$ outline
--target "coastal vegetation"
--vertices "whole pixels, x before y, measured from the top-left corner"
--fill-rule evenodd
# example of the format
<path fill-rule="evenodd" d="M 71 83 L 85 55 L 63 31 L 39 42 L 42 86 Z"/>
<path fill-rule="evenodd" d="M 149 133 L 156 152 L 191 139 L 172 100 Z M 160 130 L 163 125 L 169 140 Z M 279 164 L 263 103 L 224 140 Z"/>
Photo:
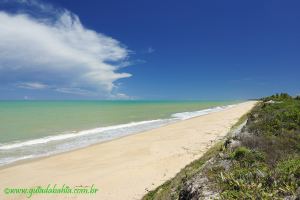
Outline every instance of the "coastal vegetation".
<path fill-rule="evenodd" d="M 263 98 L 257 104 L 246 116 L 243 116 L 235 126 L 227 138 L 213 146 L 203 157 L 195 161 L 183 169 L 175 177 L 144 196 L 143 200 L 157 200 L 178 199 L 182 200 L 195 199 L 300 199 L 300 97 L 292 97 L 287 94 L 282 93 Z M 237 132 L 233 130 L 243 124 L 243 128 Z"/>

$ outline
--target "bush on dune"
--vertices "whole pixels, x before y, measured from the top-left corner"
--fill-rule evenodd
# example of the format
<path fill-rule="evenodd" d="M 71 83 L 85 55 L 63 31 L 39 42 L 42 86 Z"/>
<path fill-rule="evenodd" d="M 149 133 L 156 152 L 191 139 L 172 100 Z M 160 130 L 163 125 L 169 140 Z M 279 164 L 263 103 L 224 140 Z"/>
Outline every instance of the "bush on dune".
<path fill-rule="evenodd" d="M 215 178 L 218 183 L 221 199 L 280 199 L 289 197 L 292 199 L 300 198 L 299 194 L 300 186 L 300 103 L 299 98 L 293 98 L 286 94 L 278 94 L 270 97 L 264 98 L 262 103 L 258 104 L 249 115 L 247 124 L 243 131 L 248 133 L 239 138 L 241 142 L 242 146 L 238 148 L 233 152 L 228 153 L 232 164 L 229 170 L 220 172 Z"/>

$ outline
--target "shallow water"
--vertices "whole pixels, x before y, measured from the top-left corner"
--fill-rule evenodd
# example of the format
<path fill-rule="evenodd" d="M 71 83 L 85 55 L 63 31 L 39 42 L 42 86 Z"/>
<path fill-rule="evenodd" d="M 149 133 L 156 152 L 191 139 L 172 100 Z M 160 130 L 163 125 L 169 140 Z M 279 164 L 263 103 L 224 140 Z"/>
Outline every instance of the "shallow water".
<path fill-rule="evenodd" d="M 227 105 L 233 104 L 238 102 L 229 102 L 179 101 L 50 101 L 4 101 L 0 103 L 0 165 L 11 163 L 20 160 L 49 155 L 84 147 L 93 144 L 132 134 L 162 126 L 167 124 L 197 116 L 225 109 Z"/>

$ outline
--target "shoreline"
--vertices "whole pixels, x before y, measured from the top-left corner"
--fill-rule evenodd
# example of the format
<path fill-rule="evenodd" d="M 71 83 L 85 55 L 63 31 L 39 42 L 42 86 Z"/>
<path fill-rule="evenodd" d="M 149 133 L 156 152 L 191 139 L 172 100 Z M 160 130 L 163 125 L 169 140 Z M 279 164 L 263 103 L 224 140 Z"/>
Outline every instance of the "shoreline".
<path fill-rule="evenodd" d="M 181 121 L 170 124 L 144 132 L 132 134 L 88 146 L 83 148 L 35 159 L 20 161 L 9 166 L 2 166 L 0 169 L 0 177 L 1 181 L 0 186 L 2 190 L 7 186 L 31 187 L 35 185 L 60 184 L 78 185 L 79 184 L 94 184 L 101 190 L 97 195 L 97 199 L 130 199 L 142 197 L 147 191 L 156 187 L 173 176 L 183 167 L 199 157 L 217 140 L 225 136 L 231 127 L 239 118 L 253 107 L 256 102 L 248 101 L 218 112 L 215 112 Z M 37 199 L 41 198 L 45 199 L 64 198 L 64 195 L 55 196 L 51 195 L 37 195 L 32 197 L 32 199 Z M 70 199 L 95 199 L 95 197 L 81 195 Z M 3 199 L 17 199 L 25 196 L 4 196 Z M 32 180 L 28 177 L 36 177 Z M 51 177 L 46 175 L 51 173 Z"/>
<path fill-rule="evenodd" d="M 212 107 L 205 108 L 201 110 L 191 111 L 176 113 L 173 114 L 168 118 L 155 119 L 143 121 L 131 122 L 124 124 L 118 124 L 110 126 L 98 127 L 79 131 L 79 133 L 83 131 L 88 131 L 112 127 L 122 126 L 126 126 L 132 124 L 147 123 L 157 121 L 167 121 L 164 123 L 155 127 L 144 130 L 137 131 L 135 132 L 122 135 L 119 135 L 115 137 L 94 143 L 84 146 L 76 148 L 70 149 L 66 149 L 62 151 L 56 152 L 51 153 L 47 155 L 34 156 L 30 158 L 26 158 L 18 160 L 5 164 L 1 164 L 0 166 L 0 170 L 3 169 L 16 165 L 41 159 L 74 151 L 90 147 L 94 145 L 96 145 L 108 142 L 122 138 L 132 135 L 134 135 L 153 130 L 163 127 L 171 125 L 175 123 L 192 119 L 198 117 L 228 109 L 228 108 L 236 106 L 245 102 L 240 102 L 240 103 L 216 106 Z M 191 113 L 195 113 L 197 112 L 204 112 L 204 114 L 198 115 L 183 119 L 172 117 L 171 116 L 180 114 Z M 38 140 L 47 138 L 48 136 L 47 137 L 32 139 L 33 140 L 22 141 L 19 143 L 25 143 L 34 140 Z M 8 145 L 15 145 L 13 144 L 5 144 Z M 56 136 L 62 136 L 63 134 L 59 135 Z M 56 137 L 55 134 L 54 136 L 50 136 L 52 137 Z M 215 109 L 220 109 L 221 107 L 221 110 L 217 110 Z M 211 110 L 207 113 L 205 113 L 209 110 Z M 170 122 L 166 122 L 169 120 L 170 120 Z"/>

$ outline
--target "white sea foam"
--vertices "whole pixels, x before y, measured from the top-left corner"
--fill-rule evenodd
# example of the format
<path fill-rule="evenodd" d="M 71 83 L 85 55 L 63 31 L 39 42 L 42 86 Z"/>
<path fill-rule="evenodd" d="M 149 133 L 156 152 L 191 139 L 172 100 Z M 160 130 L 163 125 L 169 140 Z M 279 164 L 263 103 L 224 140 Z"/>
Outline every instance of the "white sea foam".
<path fill-rule="evenodd" d="M 18 148 L 25 146 L 28 146 L 40 144 L 47 143 L 52 141 L 63 140 L 71 138 L 78 137 L 86 135 L 102 133 L 102 132 L 106 131 L 119 129 L 131 127 L 139 125 L 143 125 L 146 124 L 161 121 L 159 120 L 151 120 L 147 121 L 135 122 L 130 123 L 117 125 L 92 129 L 80 131 L 81 132 L 75 132 L 66 134 L 62 134 L 58 135 L 45 137 L 37 139 L 30 140 L 23 142 L 14 143 L 10 144 L 5 144 L 1 146 L 0 145 L 0 150 L 6 150 Z"/>
<path fill-rule="evenodd" d="M 229 105 L 227 106 L 221 106 L 205 109 L 197 111 L 189 112 L 176 113 L 171 116 L 177 118 L 178 118 L 182 120 L 184 120 L 199 116 L 205 115 L 210 113 L 217 112 L 223 110 L 227 108 L 233 107 L 235 105 Z"/>
<path fill-rule="evenodd" d="M 5 144 L 0 144 L 0 165 L 3 165 L 18 161 L 20 160 L 29 159 L 51 155 L 76 149 L 88 146 L 94 144 L 114 139 L 128 135 L 145 131 L 155 128 L 163 126 L 174 122 L 188 119 L 199 116 L 205 115 L 211 113 L 220 111 L 235 106 L 233 105 L 226 106 L 222 106 L 205 109 L 197 111 L 177 113 L 173 114 L 170 118 L 166 119 L 160 119 L 128 123 L 105 127 L 101 127 L 77 132 L 71 132 L 63 134 L 24 141 Z"/>
<path fill-rule="evenodd" d="M 21 157 L 22 156 L 16 157 L 8 157 L 0 159 L 0 166 L 3 165 L 12 163 L 23 160 L 35 158 L 37 156 L 33 155 L 29 155 L 25 156 Z"/>

